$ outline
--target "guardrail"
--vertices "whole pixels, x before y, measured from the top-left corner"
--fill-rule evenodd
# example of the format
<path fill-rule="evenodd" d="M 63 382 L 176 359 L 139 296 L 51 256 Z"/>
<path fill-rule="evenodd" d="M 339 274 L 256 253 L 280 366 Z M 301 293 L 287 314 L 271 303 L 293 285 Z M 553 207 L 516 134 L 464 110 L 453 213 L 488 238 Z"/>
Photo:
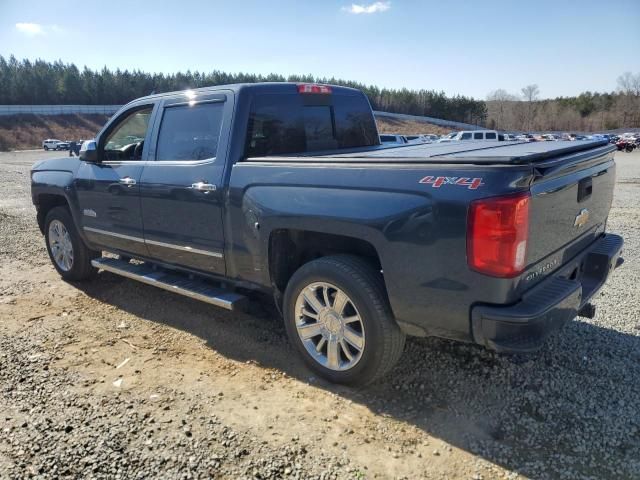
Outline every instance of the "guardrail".
<path fill-rule="evenodd" d="M 465 130 L 484 130 L 486 127 L 458 122 L 423 116 L 418 116 L 405 114 L 401 114 L 378 111 L 374 111 L 375 116 L 385 117 L 419 122 L 433 124 L 441 126 Z"/>
<path fill-rule="evenodd" d="M 118 105 L 0 105 L 0 116 L 27 114 L 50 115 L 83 114 L 101 114 L 112 115 L 122 106 Z"/>
<path fill-rule="evenodd" d="M 100 114 L 113 115 L 122 105 L 0 105 L 0 116 L 27 114 L 50 115 L 81 114 Z M 373 111 L 376 116 L 428 123 L 451 128 L 470 130 L 483 129 L 483 127 L 464 123 L 440 119 L 431 117 L 392 113 L 379 111 Z"/>

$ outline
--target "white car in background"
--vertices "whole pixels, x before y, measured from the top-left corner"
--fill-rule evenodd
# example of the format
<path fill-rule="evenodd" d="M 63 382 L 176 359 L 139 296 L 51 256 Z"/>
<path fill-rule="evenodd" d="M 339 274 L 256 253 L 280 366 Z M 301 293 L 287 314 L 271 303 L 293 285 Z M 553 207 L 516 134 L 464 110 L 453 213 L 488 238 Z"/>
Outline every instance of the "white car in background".
<path fill-rule="evenodd" d="M 440 138 L 436 135 L 426 134 L 421 134 L 417 135 L 405 135 L 406 140 L 407 138 L 408 143 L 431 143 L 439 139 Z"/>
<path fill-rule="evenodd" d="M 406 137 L 402 135 L 394 134 L 380 134 L 379 136 L 381 144 L 386 145 L 404 145 L 409 143 Z"/>
<path fill-rule="evenodd" d="M 407 141 L 407 143 L 419 144 L 423 143 L 427 143 L 423 137 L 422 135 L 406 135 L 404 136 Z"/>
<path fill-rule="evenodd" d="M 60 140 L 56 139 L 47 139 L 42 142 L 42 146 L 45 151 L 52 150 L 66 150 L 69 148 L 69 144 Z"/>
<path fill-rule="evenodd" d="M 457 136 L 458 132 L 452 132 L 447 135 L 443 137 L 438 140 L 438 143 L 445 143 L 450 142 Z"/>
<path fill-rule="evenodd" d="M 426 143 L 434 142 L 438 141 L 440 138 L 440 136 L 435 134 L 425 134 L 421 136 L 428 142 Z"/>
<path fill-rule="evenodd" d="M 477 130 L 473 131 L 461 131 L 456 134 L 452 139 L 452 141 L 499 141 L 498 132 L 494 130 Z"/>

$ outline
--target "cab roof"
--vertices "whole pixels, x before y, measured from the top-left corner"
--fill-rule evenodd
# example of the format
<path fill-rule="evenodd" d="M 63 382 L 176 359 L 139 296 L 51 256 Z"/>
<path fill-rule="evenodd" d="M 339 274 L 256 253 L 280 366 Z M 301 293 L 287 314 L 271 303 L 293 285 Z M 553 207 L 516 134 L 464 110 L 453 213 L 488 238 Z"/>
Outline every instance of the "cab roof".
<path fill-rule="evenodd" d="M 237 94 L 244 91 L 256 91 L 264 93 L 296 93 L 297 85 L 324 85 L 330 87 L 333 93 L 338 92 L 362 93 L 362 91 L 354 88 L 328 84 L 318 84 L 307 82 L 258 82 L 254 83 L 242 83 L 218 85 L 189 89 L 180 90 L 149 95 L 144 97 L 137 98 L 127 103 L 125 106 L 136 103 L 141 102 L 160 99 L 166 97 L 189 93 L 190 96 L 196 96 L 211 93 L 218 91 L 230 90 Z"/>

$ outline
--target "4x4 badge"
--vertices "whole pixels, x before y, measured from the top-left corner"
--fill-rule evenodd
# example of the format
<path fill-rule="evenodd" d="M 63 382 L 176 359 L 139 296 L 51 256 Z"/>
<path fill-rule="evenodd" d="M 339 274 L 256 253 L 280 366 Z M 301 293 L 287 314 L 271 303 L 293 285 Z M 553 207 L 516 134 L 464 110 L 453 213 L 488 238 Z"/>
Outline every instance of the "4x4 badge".
<path fill-rule="evenodd" d="M 583 208 L 575 218 L 574 223 L 574 227 L 575 227 L 579 228 L 583 226 L 588 222 L 589 216 L 589 210 L 585 208 L 584 210 Z"/>
<path fill-rule="evenodd" d="M 440 176 L 436 177 L 432 176 L 426 176 L 419 181 L 420 184 L 426 184 L 430 185 L 434 188 L 439 188 L 443 185 L 449 185 L 464 186 L 471 190 L 475 190 L 484 185 L 482 177 L 478 178 L 460 177 L 450 177 Z"/>

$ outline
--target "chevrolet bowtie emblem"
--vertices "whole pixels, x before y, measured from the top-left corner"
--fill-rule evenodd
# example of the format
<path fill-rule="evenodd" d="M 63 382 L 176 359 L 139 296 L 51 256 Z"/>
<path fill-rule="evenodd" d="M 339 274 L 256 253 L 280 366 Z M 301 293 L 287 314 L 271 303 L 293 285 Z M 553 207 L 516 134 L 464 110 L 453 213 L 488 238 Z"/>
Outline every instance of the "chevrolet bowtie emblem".
<path fill-rule="evenodd" d="M 574 227 L 575 227 L 579 228 L 583 226 L 588 222 L 589 218 L 589 210 L 587 209 L 582 209 L 579 213 L 575 218 L 574 223 Z"/>

